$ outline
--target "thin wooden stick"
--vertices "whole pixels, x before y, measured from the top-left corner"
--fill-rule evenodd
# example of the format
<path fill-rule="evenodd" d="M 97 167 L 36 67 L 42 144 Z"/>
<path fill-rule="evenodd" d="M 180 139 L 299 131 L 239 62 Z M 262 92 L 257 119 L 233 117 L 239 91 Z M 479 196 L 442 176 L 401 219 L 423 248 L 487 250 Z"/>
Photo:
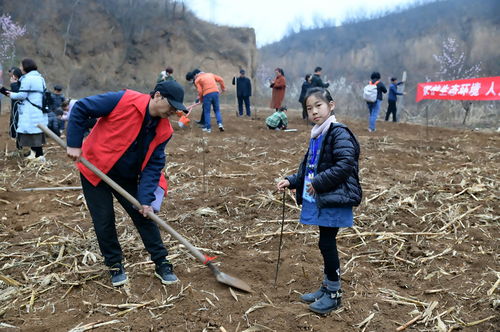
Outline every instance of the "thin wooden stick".
<path fill-rule="evenodd" d="M 279 244 L 278 251 L 278 255 L 276 269 L 274 284 L 276 285 L 278 277 L 279 268 L 281 253 L 282 241 L 283 237 L 283 233 L 285 216 L 285 203 L 286 193 L 287 192 L 283 191 L 282 204 L 282 220 L 281 227 Z"/>
<path fill-rule="evenodd" d="M 271 236 L 280 235 L 279 229 L 278 231 L 271 233 L 264 233 L 258 234 L 246 235 L 245 238 L 263 237 L 267 237 Z M 283 232 L 283 235 L 300 234 L 313 234 L 318 232 L 316 231 L 289 231 L 287 232 Z"/>
<path fill-rule="evenodd" d="M 413 324 L 417 321 L 421 319 L 423 316 L 423 314 L 419 314 L 419 315 L 415 317 L 409 321 L 402 325 L 397 328 L 396 331 L 402 331 L 404 330 Z"/>
<path fill-rule="evenodd" d="M 80 186 L 67 186 L 65 187 L 44 187 L 32 188 L 28 188 L 20 189 L 20 191 L 32 192 L 35 191 L 48 191 L 67 190 L 80 190 L 83 188 Z"/>

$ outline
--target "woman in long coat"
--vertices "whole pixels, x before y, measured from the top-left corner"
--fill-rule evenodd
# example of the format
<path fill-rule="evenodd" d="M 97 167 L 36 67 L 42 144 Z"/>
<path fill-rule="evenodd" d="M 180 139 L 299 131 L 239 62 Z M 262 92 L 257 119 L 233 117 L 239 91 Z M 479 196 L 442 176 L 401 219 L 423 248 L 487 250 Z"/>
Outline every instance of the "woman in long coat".
<path fill-rule="evenodd" d="M 270 107 L 277 110 L 281 108 L 283 100 L 285 96 L 286 86 L 286 81 L 283 70 L 284 69 L 278 68 L 275 69 L 276 76 L 274 80 L 272 81 L 270 86 L 273 90 L 272 91 L 272 98 L 271 102 Z"/>
<path fill-rule="evenodd" d="M 47 115 L 41 111 L 42 105 L 43 95 L 45 88 L 45 81 L 41 74 L 37 71 L 37 66 L 34 60 L 26 58 L 21 61 L 21 70 L 23 74 L 20 79 L 20 87 L 19 92 L 7 92 L 8 96 L 13 100 L 20 101 L 18 111 L 19 117 L 17 127 L 17 140 L 20 147 L 26 146 L 31 148 L 32 152 L 28 159 L 36 159 L 42 162 L 45 161 L 42 145 L 45 144 L 45 137 L 41 129 L 36 126 L 39 124 L 48 125 L 48 119 Z"/>

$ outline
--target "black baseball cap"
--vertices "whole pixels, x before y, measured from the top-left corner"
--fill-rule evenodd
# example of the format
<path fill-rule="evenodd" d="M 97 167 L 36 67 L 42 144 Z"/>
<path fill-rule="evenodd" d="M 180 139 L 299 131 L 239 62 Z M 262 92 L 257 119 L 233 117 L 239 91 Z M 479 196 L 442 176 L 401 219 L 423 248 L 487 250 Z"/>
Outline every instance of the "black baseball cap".
<path fill-rule="evenodd" d="M 188 111 L 186 107 L 183 103 L 184 95 L 184 89 L 180 84 L 175 81 L 165 81 L 158 83 L 155 87 L 153 92 L 158 91 L 161 95 L 167 99 L 170 105 L 176 109 L 187 113 Z"/>

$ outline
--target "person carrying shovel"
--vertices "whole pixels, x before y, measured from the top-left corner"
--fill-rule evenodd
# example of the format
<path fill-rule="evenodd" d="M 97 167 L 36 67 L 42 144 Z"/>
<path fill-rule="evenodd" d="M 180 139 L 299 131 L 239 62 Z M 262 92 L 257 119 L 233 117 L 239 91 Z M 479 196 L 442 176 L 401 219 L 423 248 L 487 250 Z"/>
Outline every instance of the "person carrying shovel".
<path fill-rule="evenodd" d="M 79 100 L 72 109 L 67 128 L 67 156 L 76 162 L 81 155 L 106 174 L 140 202 L 142 208 L 138 210 L 122 196 L 81 163 L 77 163 L 81 176 L 82 188 L 93 222 L 100 250 L 104 258 L 105 265 L 110 268 L 112 286 L 116 287 L 125 284 L 128 280 L 124 269 L 122 252 L 116 231 L 113 201 L 113 195 L 131 217 L 155 266 L 155 274 L 163 284 L 171 284 L 178 281 L 171 264 L 165 257 L 169 254 L 162 241 L 158 226 L 146 217 L 148 213 L 159 210 L 162 198 L 166 192 L 166 181 L 162 173 L 166 160 L 165 147 L 174 132 L 168 117 L 180 111 L 188 111 L 183 104 L 184 89 L 176 81 L 165 81 L 157 84 L 149 95 L 130 90 L 125 90 L 87 97 Z M 87 121 L 91 118 L 99 118 L 98 122 L 83 142 Z"/>

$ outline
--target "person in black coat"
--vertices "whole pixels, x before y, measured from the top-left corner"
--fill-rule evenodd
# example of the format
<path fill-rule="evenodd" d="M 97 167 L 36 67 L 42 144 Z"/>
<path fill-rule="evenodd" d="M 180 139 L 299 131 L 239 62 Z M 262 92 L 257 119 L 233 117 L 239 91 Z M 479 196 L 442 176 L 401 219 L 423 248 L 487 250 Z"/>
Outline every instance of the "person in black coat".
<path fill-rule="evenodd" d="M 9 127 L 10 136 L 15 139 L 17 136 L 17 127 L 19 115 L 18 112 L 18 106 L 19 102 L 15 100 L 11 100 L 10 126 Z M 19 80 L 22 75 L 22 73 L 20 69 L 16 67 L 12 67 L 9 71 L 10 79 L 10 90 L 13 92 L 18 92 L 21 84 Z M 23 148 L 19 144 L 17 140 L 16 141 L 16 146 L 17 150 L 21 150 Z"/>
<path fill-rule="evenodd" d="M 398 86 L 404 84 L 404 82 L 397 82 L 397 78 L 393 77 L 391 79 L 391 84 L 389 89 L 388 102 L 388 107 L 387 112 L 385 117 L 385 121 L 388 121 L 391 113 L 392 113 L 393 118 L 393 122 L 397 122 L 397 109 L 396 104 L 398 95 L 404 95 L 405 93 L 398 92 Z"/>
<path fill-rule="evenodd" d="M 298 100 L 301 105 L 303 104 L 304 98 L 308 89 L 309 89 L 312 87 L 311 82 L 312 75 L 311 74 L 307 74 L 302 85 L 299 100 Z M 307 118 L 307 112 L 303 107 L 303 111 L 302 118 L 305 119 Z"/>
<path fill-rule="evenodd" d="M 311 82 L 311 86 L 314 87 L 327 88 L 329 87 L 329 83 L 323 83 L 323 82 L 320 76 L 321 76 L 322 68 L 320 67 L 316 67 L 314 71 L 314 75 L 312 77 Z"/>
<path fill-rule="evenodd" d="M 309 310 L 321 314 L 327 314 L 340 306 L 342 297 L 339 258 L 336 243 L 336 237 L 340 227 L 352 227 L 354 218 L 353 213 L 353 207 L 361 203 L 362 191 L 358 175 L 359 171 L 358 163 L 360 152 L 360 146 L 354 134 L 344 125 L 337 122 L 333 112 L 336 105 L 327 89 L 321 88 L 312 88 L 307 91 L 303 104 L 308 114 L 309 119 L 314 125 L 311 131 L 311 137 L 307 151 L 297 173 L 289 176 L 277 183 L 277 189 L 281 191 L 285 188 L 296 189 L 296 197 L 297 203 L 302 205 L 300 220 L 303 224 L 319 226 L 319 248 L 323 257 L 324 265 L 324 278 L 321 286 L 317 291 L 301 295 L 301 300 L 309 304 Z"/>
<path fill-rule="evenodd" d="M 243 103 L 245 104 L 246 114 L 249 118 L 251 115 L 250 102 L 250 98 L 252 94 L 252 90 L 251 81 L 248 77 L 245 76 L 245 70 L 241 69 L 240 72 L 240 76 L 237 78 L 233 77 L 232 84 L 236 85 L 237 91 L 237 95 L 239 116 L 243 116 Z"/>

